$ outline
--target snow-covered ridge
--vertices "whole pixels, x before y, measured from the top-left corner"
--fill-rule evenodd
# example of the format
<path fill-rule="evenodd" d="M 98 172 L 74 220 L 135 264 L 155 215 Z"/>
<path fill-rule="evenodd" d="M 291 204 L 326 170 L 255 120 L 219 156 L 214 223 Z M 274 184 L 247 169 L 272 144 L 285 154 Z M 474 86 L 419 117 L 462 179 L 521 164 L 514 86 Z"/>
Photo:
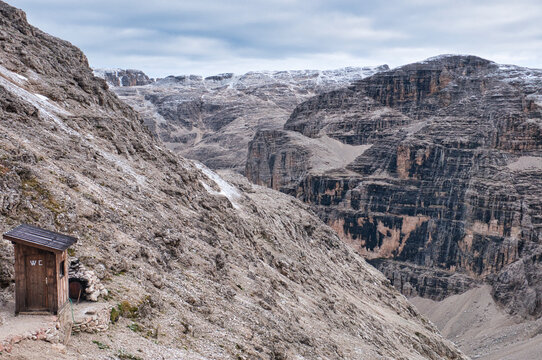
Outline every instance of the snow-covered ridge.
<path fill-rule="evenodd" d="M 497 74 L 500 77 L 504 80 L 510 82 L 515 82 L 519 81 L 528 87 L 530 93 L 538 93 L 542 96 L 542 69 L 536 69 L 506 64 L 499 64 L 499 70 Z"/>
<path fill-rule="evenodd" d="M 139 73 L 142 74 L 146 75 L 143 71 L 136 69 L 132 69 L 112 68 L 95 68 L 93 69 L 92 69 L 94 76 L 98 77 L 103 78 L 105 79 L 106 75 L 110 74 L 117 75 L 127 72 Z"/>
<path fill-rule="evenodd" d="M 156 79 L 156 84 L 162 86 L 191 86 L 198 85 L 210 89 L 226 86 L 230 88 L 235 88 L 239 85 L 242 87 L 271 83 L 298 84 L 305 82 L 310 82 L 318 84 L 335 83 L 348 84 L 372 75 L 378 72 L 389 70 L 388 65 L 382 65 L 371 67 L 347 67 L 330 70 L 296 70 L 274 71 L 262 70 L 264 71 L 251 71 L 244 74 L 223 73 L 205 77 L 199 75 L 191 74 L 179 75 Z M 142 76 L 146 76 L 143 71 L 132 69 L 94 69 L 93 72 L 95 76 L 105 79 L 113 87 L 124 86 L 122 80 L 127 73 L 136 74 Z"/>
<path fill-rule="evenodd" d="M 117 87 L 142 86 L 150 84 L 154 82 L 154 79 L 150 79 L 145 73 L 139 70 L 133 69 L 93 69 L 94 76 L 101 78 L 107 81 L 110 86 Z"/>
<path fill-rule="evenodd" d="M 218 88 L 223 86 L 227 86 L 234 89 L 238 87 L 257 86 L 268 84 L 278 83 L 294 85 L 300 85 L 312 83 L 318 84 L 333 83 L 341 83 L 348 84 L 372 75 L 381 71 L 385 71 L 390 68 L 386 65 L 372 67 L 348 67 L 331 70 L 296 70 L 274 71 L 251 71 L 240 75 L 238 74 L 228 73 L 211 76 L 205 78 L 199 75 L 190 75 L 170 76 L 161 79 L 157 79 L 157 85 L 167 86 L 172 85 L 190 86 L 199 85 L 208 88 Z"/>
<path fill-rule="evenodd" d="M 460 57 L 467 57 L 472 56 L 474 55 L 466 54 L 440 54 L 440 55 L 429 57 L 419 62 L 422 63 L 428 63 L 432 62 L 445 60 L 449 58 Z"/>

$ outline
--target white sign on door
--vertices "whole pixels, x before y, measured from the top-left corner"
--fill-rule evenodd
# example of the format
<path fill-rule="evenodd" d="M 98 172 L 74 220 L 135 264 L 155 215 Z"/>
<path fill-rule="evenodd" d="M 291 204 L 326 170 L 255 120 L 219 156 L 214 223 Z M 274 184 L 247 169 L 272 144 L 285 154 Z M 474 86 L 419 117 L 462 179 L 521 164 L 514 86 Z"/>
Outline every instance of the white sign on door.
<path fill-rule="evenodd" d="M 42 264 L 42 260 L 41 259 L 39 260 L 30 260 L 30 262 L 31 266 L 35 266 L 36 264 L 36 263 L 40 266 L 44 265 Z"/>

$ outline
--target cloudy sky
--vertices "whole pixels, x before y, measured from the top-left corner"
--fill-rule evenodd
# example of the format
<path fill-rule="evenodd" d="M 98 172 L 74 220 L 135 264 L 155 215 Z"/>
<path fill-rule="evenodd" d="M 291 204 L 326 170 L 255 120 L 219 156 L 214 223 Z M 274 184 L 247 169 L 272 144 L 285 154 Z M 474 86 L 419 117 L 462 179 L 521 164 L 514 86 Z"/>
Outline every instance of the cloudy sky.
<path fill-rule="evenodd" d="M 383 1 L 345 0 L 136 0 L 6 0 L 11 4 L 26 11 L 29 21 L 46 32 L 70 41 L 87 53 L 91 67 L 137 68 L 154 77 L 192 73 L 206 75 L 227 72 L 241 73 L 252 70 L 325 69 L 353 66 L 388 64 L 393 67 L 444 53 L 474 54 L 499 62 L 542 68 L 542 2 L 538 0 L 389 0 Z"/>

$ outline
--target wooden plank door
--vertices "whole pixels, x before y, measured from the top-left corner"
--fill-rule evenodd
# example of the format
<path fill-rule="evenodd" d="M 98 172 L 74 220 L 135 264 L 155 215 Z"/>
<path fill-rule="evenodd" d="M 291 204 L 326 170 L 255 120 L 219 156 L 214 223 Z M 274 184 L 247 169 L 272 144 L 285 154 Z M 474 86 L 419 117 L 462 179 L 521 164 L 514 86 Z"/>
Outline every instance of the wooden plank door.
<path fill-rule="evenodd" d="M 48 284 L 53 279 L 48 279 L 47 274 L 47 267 L 50 266 L 50 259 L 51 255 L 47 252 L 43 251 L 39 251 L 34 254 L 25 256 L 25 267 L 26 289 L 26 309 L 30 311 L 41 311 L 48 310 L 49 306 L 48 302 L 49 288 Z"/>

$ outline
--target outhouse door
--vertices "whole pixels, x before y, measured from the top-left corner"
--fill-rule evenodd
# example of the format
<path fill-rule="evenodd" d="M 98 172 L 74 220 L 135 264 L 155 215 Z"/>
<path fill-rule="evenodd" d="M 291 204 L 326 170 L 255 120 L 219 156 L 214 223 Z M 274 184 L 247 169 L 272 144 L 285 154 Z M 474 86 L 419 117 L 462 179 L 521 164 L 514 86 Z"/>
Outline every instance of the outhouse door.
<path fill-rule="evenodd" d="M 40 250 L 40 251 L 34 254 L 25 256 L 26 297 L 26 308 L 30 311 L 45 311 L 49 309 L 48 299 L 49 293 L 48 288 L 53 279 L 49 279 L 47 269 L 51 267 L 54 262 L 54 255 L 48 252 Z"/>

